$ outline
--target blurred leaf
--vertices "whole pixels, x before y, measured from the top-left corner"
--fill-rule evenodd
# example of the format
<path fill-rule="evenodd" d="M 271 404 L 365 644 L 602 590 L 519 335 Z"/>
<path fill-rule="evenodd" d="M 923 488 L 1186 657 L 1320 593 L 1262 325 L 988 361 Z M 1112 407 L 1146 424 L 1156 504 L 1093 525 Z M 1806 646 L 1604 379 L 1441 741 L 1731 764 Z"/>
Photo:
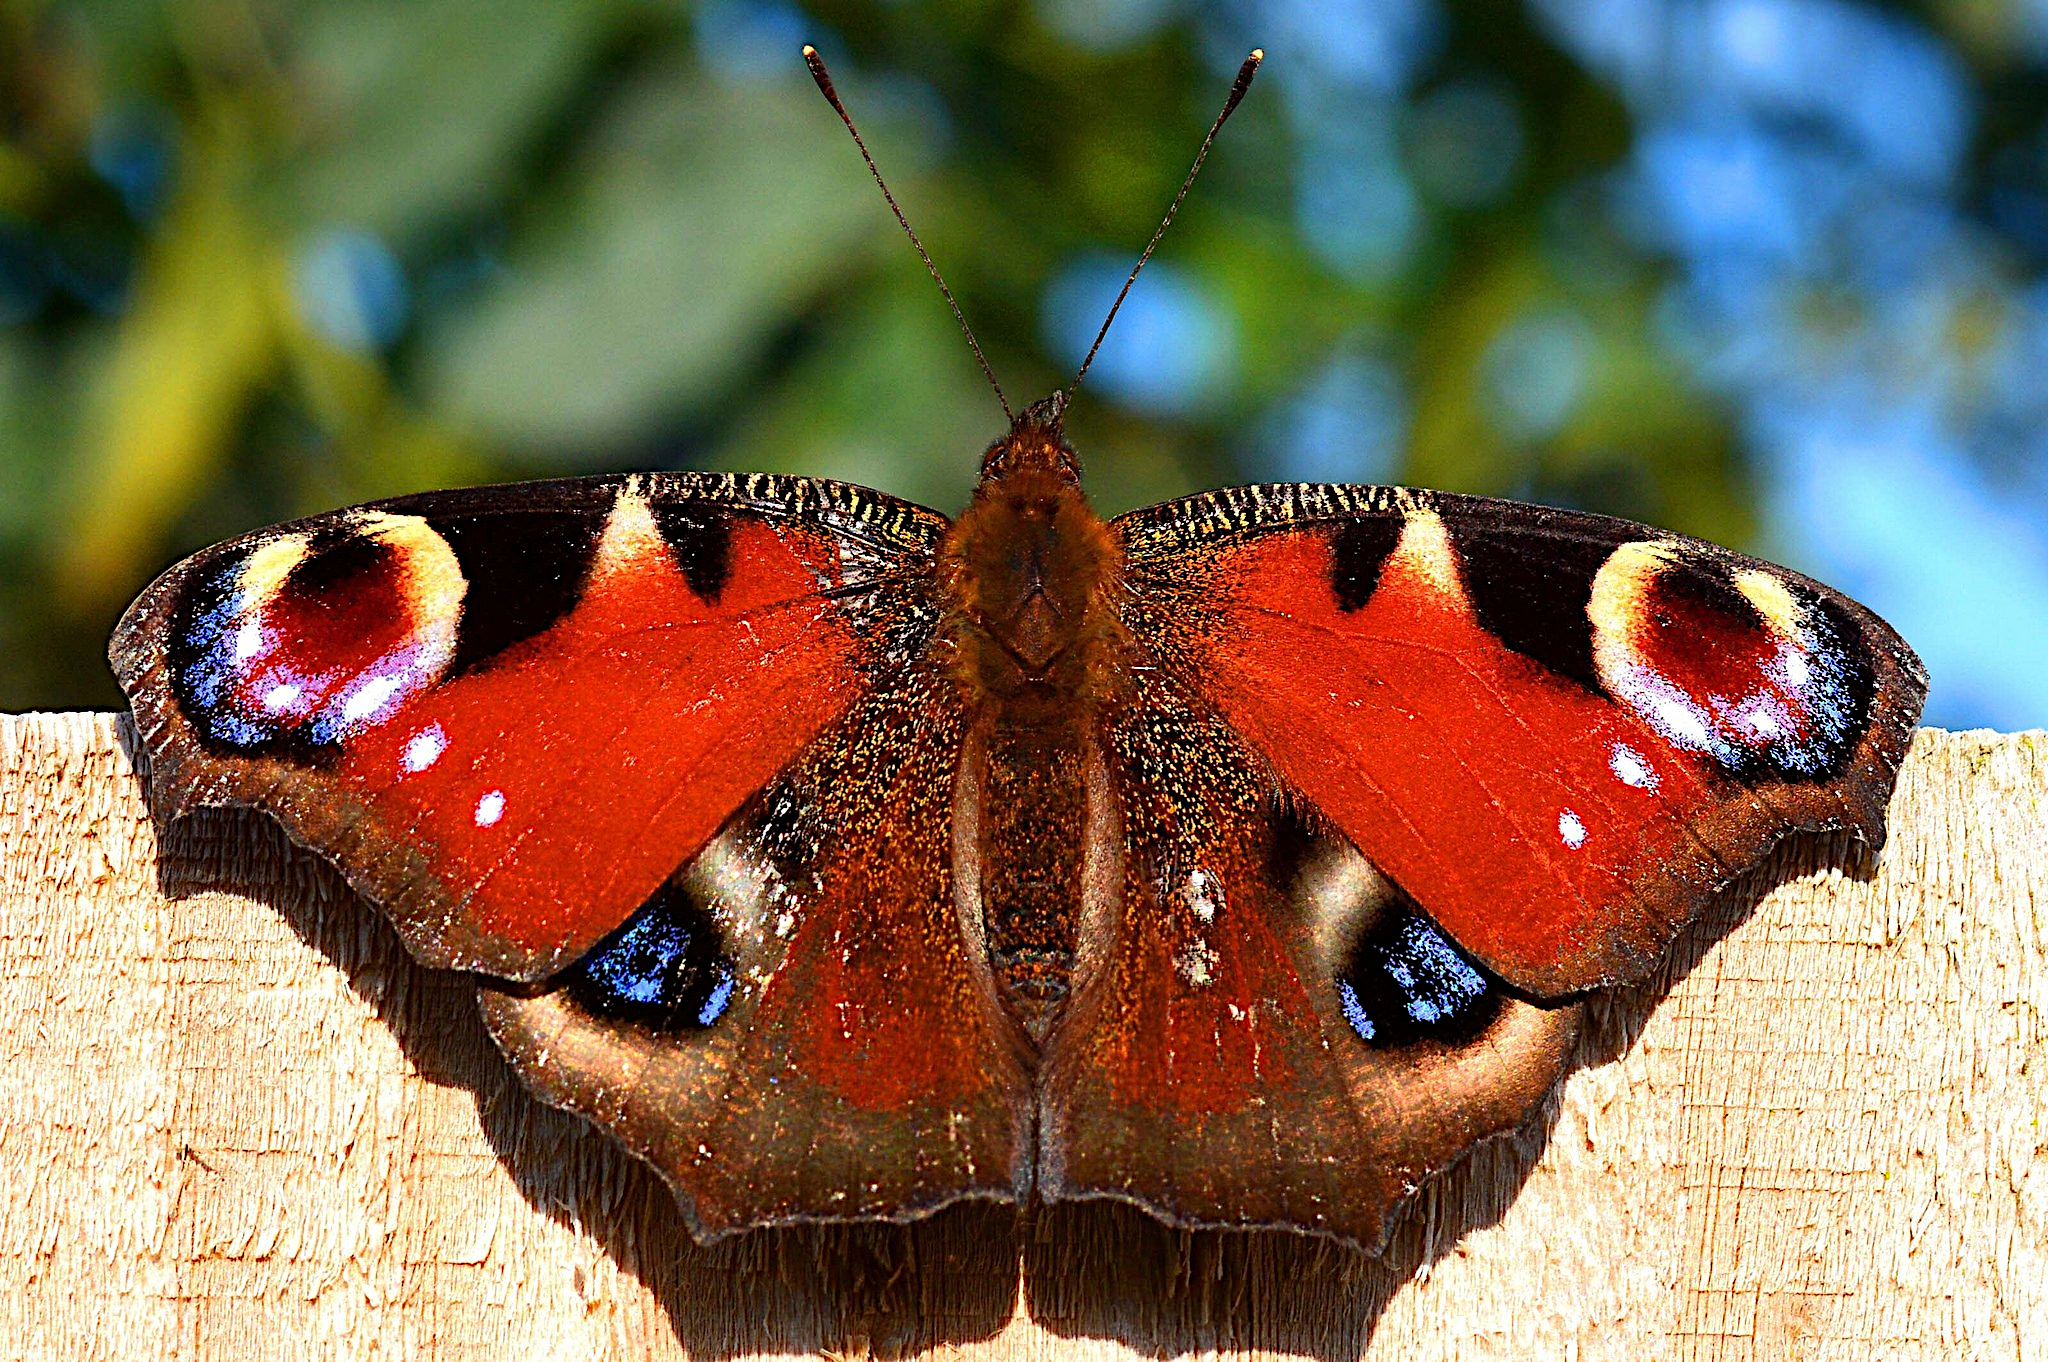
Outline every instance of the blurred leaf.
<path fill-rule="evenodd" d="M 610 25 L 613 6 L 581 0 L 497 0 L 484 23 L 473 0 L 412 0 L 402 5 L 329 0 L 296 10 L 293 58 L 311 145 L 307 155 L 288 164 L 277 194 L 282 210 L 300 223 L 345 222 L 401 239 L 436 218 L 496 201 L 519 175 L 520 157 L 546 120 L 572 99 Z"/>
<path fill-rule="evenodd" d="M 1281 220 L 1206 206 L 1193 220 L 1173 228 L 1182 238 L 1170 249 L 1199 268 L 1228 292 L 1242 334 L 1244 362 L 1241 380 L 1247 407 L 1253 409 L 1296 388 L 1340 339 L 1367 325 L 1386 322 L 1394 300 L 1372 290 L 1334 279 L 1308 255 L 1290 224 Z"/>
<path fill-rule="evenodd" d="M 1420 332 L 1416 368 L 1420 381 L 1408 476 L 1422 485 L 1489 494 L 1531 497 L 1649 521 L 1730 543 L 1743 543 L 1753 529 L 1727 431 L 1715 406 L 1688 381 L 1667 354 L 1644 344 L 1653 292 L 1648 288 L 1576 292 L 1561 284 L 1540 252 L 1526 238 L 1495 248 L 1468 277 L 1444 289 Z M 1564 352 L 1531 364 L 1533 379 L 1569 385 L 1555 419 L 1537 430 L 1519 430 L 1502 403 L 1528 394 L 1502 393 L 1501 346 L 1520 328 L 1543 325 L 1557 317 Z"/>
<path fill-rule="evenodd" d="M 313 461 L 295 495 L 294 513 L 305 514 L 336 505 L 473 483 L 490 477 L 494 469 L 466 437 L 419 414 L 396 393 L 385 366 L 372 357 L 328 343 L 293 313 L 280 330 L 295 389 L 318 426 L 331 440 L 333 456 Z"/>
<path fill-rule="evenodd" d="M 65 391 L 47 359 L 21 337 L 0 334 L 0 543 L 24 544 L 39 540 L 48 527 L 54 488 L 60 473 Z"/>
<path fill-rule="evenodd" d="M 143 257 L 133 305 L 122 319 L 90 398 L 85 433 L 73 481 L 68 529 L 58 558 L 57 585 L 64 598 L 85 607 L 129 589 L 161 532 L 220 464 L 251 393 L 272 374 L 277 354 L 271 285 L 281 266 L 232 192 L 229 154 L 193 155 L 194 169 Z"/>
<path fill-rule="evenodd" d="M 1482 389 L 1484 360 L 1489 343 L 1544 290 L 1545 281 L 1539 257 L 1525 248 L 1495 250 L 1464 279 L 1445 286 L 1416 338 L 1417 395 L 1407 474 L 1419 485 L 1459 491 L 1501 494 L 1512 485 L 1519 465 L 1501 431 L 1489 421 Z"/>
<path fill-rule="evenodd" d="M 1136 419 L 1110 408 L 1078 413 L 1070 419 L 1069 432 L 1077 445 L 1091 502 L 1108 518 L 1128 510 L 1164 501 L 1221 481 L 1211 472 L 1216 462 L 1184 432 L 1168 425 Z"/>
<path fill-rule="evenodd" d="M 886 238 L 885 219 L 830 114 L 807 83 L 718 85 L 692 74 L 667 70 L 623 97 L 612 122 L 581 159 L 576 190 L 554 219 L 511 247 L 502 279 L 473 307 L 426 333 L 420 384 L 429 406 L 522 450 L 584 448 L 599 462 L 605 450 L 645 434 L 651 416 L 690 409 L 741 374 L 794 309 Z"/>
<path fill-rule="evenodd" d="M 1757 529 L 1751 489 L 1722 412 L 1677 366 L 1669 352 L 1643 344 L 1654 296 L 1648 288 L 1618 292 L 1590 300 L 1597 345 L 1587 392 L 1574 418 L 1558 436 L 1551 465 L 1576 465 L 1598 476 L 1604 467 L 1632 470 L 1622 475 L 1641 499 L 1636 503 L 1580 498 L 1595 508 L 1647 521 L 1726 544 L 1750 544 Z"/>
<path fill-rule="evenodd" d="M 46 193 L 46 176 L 41 166 L 30 156 L 11 146 L 0 144 L 0 212 L 18 216 L 26 216 L 40 205 Z"/>

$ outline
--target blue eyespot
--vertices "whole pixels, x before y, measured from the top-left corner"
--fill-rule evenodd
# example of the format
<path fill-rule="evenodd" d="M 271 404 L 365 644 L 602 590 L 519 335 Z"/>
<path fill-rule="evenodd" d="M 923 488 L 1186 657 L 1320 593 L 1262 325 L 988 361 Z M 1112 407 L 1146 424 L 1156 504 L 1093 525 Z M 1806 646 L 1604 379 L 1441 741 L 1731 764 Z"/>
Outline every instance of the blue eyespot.
<path fill-rule="evenodd" d="M 1361 1039 L 1377 1048 L 1390 1048 L 1427 1040 L 1456 1044 L 1478 1035 L 1498 1012 L 1502 994 L 1454 944 L 1418 914 L 1397 911 L 1383 915 L 1360 937 L 1347 964 L 1334 982 L 1343 1015 Z"/>
<path fill-rule="evenodd" d="M 203 741 L 238 750 L 254 750 L 280 737 L 285 727 L 260 715 L 250 715 L 235 700 L 236 648 L 240 626 L 251 617 L 250 603 L 237 584 L 243 560 L 237 559 L 190 583 L 169 636 L 170 673 L 181 708 Z"/>
<path fill-rule="evenodd" d="M 731 1004 L 737 975 L 712 917 L 680 888 L 672 883 L 664 885 L 639 911 L 573 968 L 568 983 L 573 997 L 589 1011 L 601 1017 L 631 1022 L 661 1031 L 705 1029 L 717 1022 Z"/>

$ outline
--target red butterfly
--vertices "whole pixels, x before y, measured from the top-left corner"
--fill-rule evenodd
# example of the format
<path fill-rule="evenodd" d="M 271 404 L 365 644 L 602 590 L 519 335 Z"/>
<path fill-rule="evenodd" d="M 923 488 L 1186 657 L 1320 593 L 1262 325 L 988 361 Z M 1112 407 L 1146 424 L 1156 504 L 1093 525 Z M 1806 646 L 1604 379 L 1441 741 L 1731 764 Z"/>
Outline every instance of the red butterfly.
<path fill-rule="evenodd" d="M 408 496 L 262 530 L 201 552 L 162 575 L 125 614 L 110 652 L 153 760 L 153 806 L 165 821 L 199 804 L 253 804 L 341 867 L 427 965 L 475 971 L 489 1029 L 533 1091 L 600 1124 L 662 1172 L 699 1237 L 785 1222 L 918 1216 L 958 1199 L 1124 1199 L 1176 1224 L 1295 1227 L 1377 1245 L 1391 1207 L 1428 1174 L 1524 1118 L 1566 1065 L 1587 990 L 1643 979 L 1685 921 L 1792 829 L 1849 828 L 1873 844 L 1926 684 L 1918 658 L 1871 612 L 1807 578 L 1706 543 L 1604 517 L 1404 488 L 1296 484 L 1230 488 L 1103 520 L 1089 507 L 1058 394 L 1015 417 L 958 521 L 857 486 L 771 475 L 647 474 Z"/>

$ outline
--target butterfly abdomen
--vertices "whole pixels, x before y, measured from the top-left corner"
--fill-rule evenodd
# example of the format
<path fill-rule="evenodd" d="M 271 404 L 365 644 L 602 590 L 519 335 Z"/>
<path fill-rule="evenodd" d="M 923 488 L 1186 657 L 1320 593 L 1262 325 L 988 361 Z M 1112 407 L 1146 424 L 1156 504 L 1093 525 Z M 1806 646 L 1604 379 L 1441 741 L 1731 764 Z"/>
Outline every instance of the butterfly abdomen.
<path fill-rule="evenodd" d="M 1076 734 L 1063 725 L 1017 724 L 996 713 L 988 716 L 985 739 L 970 749 L 975 764 L 960 775 L 977 783 L 979 812 L 976 830 L 981 937 L 988 964 L 1006 1007 L 1035 1043 L 1045 1039 L 1070 992 L 1078 950 L 1087 829 L 1086 763 Z"/>

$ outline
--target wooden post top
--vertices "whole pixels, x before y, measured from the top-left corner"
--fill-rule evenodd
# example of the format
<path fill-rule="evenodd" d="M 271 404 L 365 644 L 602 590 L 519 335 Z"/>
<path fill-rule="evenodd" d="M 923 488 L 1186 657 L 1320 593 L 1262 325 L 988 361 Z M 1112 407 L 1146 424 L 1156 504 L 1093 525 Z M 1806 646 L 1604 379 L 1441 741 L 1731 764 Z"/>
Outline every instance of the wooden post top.
<path fill-rule="evenodd" d="M 1069 1207 L 1022 1227 L 1008 1213 L 958 1209 L 916 1226 L 768 1232 L 700 1250 L 681 1229 L 660 1181 L 579 1121 L 529 1099 L 490 1046 L 462 977 L 422 970 L 327 866 L 252 813 L 202 812 L 160 842 L 147 817 L 125 718 L 75 714 L 0 717 L 0 1354 L 42 1358 L 647 1358 L 872 1352 L 1101 1357 L 1209 1351 L 1244 1357 L 2048 1357 L 2048 734 L 1919 733 L 1890 809 L 1891 842 L 1875 862 L 1836 838 L 1793 842 L 1684 937 L 1662 976 L 1599 1001 L 1576 1068 L 1534 1126 L 1479 1153 L 1421 1193 L 1381 1261 L 1295 1235 L 1177 1233 L 1115 1206 Z"/>

